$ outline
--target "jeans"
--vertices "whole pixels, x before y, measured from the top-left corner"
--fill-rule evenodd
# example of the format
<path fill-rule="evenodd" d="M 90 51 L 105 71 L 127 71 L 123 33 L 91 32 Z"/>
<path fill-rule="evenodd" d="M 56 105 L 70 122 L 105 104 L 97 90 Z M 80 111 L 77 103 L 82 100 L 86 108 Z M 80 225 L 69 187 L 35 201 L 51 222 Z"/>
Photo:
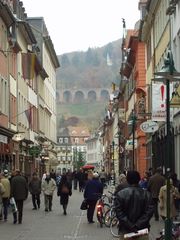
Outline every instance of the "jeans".
<path fill-rule="evenodd" d="M 38 206 L 39 209 L 40 207 L 40 194 L 32 194 L 32 200 L 33 206 L 36 210 Z"/>
<path fill-rule="evenodd" d="M 154 212 L 155 220 L 159 220 L 158 206 L 159 199 L 157 198 L 153 198 L 154 210 Z"/>
<path fill-rule="evenodd" d="M 23 200 L 15 200 L 16 202 L 16 204 L 18 212 L 13 213 L 14 221 L 15 224 L 17 221 L 17 215 L 18 217 L 18 222 L 21 223 L 22 223 L 23 209 Z"/>
<path fill-rule="evenodd" d="M 8 210 L 9 202 L 9 198 L 2 198 L 3 208 L 4 221 L 5 220 L 7 220 Z"/>
<path fill-rule="evenodd" d="M 44 194 L 45 206 L 45 210 L 49 211 L 47 210 L 51 211 L 52 209 L 52 198 L 53 196 L 52 195 L 48 195 Z"/>
<path fill-rule="evenodd" d="M 92 222 L 93 221 L 93 217 L 96 205 L 97 201 L 98 200 L 87 200 L 88 206 L 89 206 L 87 210 L 87 216 L 88 222 Z"/>

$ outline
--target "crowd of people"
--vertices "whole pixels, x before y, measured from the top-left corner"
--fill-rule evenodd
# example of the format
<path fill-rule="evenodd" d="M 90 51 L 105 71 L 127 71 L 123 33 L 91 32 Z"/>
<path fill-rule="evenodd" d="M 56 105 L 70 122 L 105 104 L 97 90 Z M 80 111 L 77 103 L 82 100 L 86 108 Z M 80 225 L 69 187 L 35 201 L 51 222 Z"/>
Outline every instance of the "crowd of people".
<path fill-rule="evenodd" d="M 36 172 L 33 173 L 32 177 L 29 181 L 22 175 L 18 169 L 11 174 L 11 176 L 6 168 L 0 176 L 0 220 L 7 221 L 9 204 L 11 198 L 14 198 L 16 204 L 17 210 L 13 212 L 13 222 L 21 224 L 23 216 L 23 205 L 24 201 L 28 196 L 29 191 L 32 197 L 33 211 L 41 208 L 41 193 L 43 193 L 44 201 L 44 210 L 47 212 L 52 211 L 53 195 L 55 191 L 60 198 L 60 205 L 62 205 L 63 214 L 66 216 L 69 198 L 72 194 L 72 189 L 76 190 L 82 193 L 88 204 L 87 215 L 87 219 L 88 223 L 94 223 L 93 217 L 96 205 L 99 198 L 103 193 L 104 189 L 109 181 L 108 175 L 103 171 L 99 173 L 92 170 L 87 171 L 83 171 L 83 169 L 74 172 L 68 171 L 61 174 L 54 171 L 44 173 L 41 180 Z M 167 217 L 166 209 L 167 197 L 166 180 L 162 173 L 162 168 L 157 168 L 155 172 L 150 171 L 146 172 L 142 178 L 138 171 L 128 171 L 119 175 L 119 183 L 117 184 L 114 192 L 115 198 L 114 202 L 116 215 L 119 221 L 121 238 L 122 240 L 125 233 L 137 231 L 144 228 L 150 228 L 149 222 L 154 214 L 155 221 L 159 221 L 160 216 L 163 220 Z M 175 220 L 180 212 L 180 182 L 177 178 L 177 174 L 171 174 L 170 183 L 170 217 Z"/>

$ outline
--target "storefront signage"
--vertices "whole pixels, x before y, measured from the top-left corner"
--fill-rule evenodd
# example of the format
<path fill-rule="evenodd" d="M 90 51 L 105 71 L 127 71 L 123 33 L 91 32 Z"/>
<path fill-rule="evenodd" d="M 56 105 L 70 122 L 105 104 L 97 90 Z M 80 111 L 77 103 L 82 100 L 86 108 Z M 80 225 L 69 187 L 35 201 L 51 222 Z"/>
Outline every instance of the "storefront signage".
<path fill-rule="evenodd" d="M 134 140 L 134 142 L 134 144 L 132 139 L 131 139 L 130 139 L 126 141 L 125 149 L 128 150 L 133 150 L 133 143 L 134 145 L 135 150 L 137 147 L 137 139 Z"/>
<path fill-rule="evenodd" d="M 8 140 L 6 136 L 0 134 L 0 142 L 7 144 Z"/>
<path fill-rule="evenodd" d="M 159 127 L 159 126 L 156 122 L 152 121 L 145 121 L 147 122 L 143 122 L 140 126 L 141 131 L 145 132 L 146 133 L 152 133 L 157 131 Z"/>

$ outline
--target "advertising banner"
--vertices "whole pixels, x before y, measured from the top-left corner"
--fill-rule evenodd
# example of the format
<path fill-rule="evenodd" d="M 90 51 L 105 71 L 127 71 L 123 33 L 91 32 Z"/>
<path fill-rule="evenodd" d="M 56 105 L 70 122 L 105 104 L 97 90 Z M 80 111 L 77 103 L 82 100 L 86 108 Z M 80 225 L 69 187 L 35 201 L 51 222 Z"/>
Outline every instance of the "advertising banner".
<path fill-rule="evenodd" d="M 165 122 L 166 120 L 166 85 L 162 83 L 152 83 L 152 121 L 158 121 Z M 173 112 L 174 111 L 170 110 L 170 118 L 172 122 L 173 116 Z M 170 84 L 170 97 L 172 94 L 172 84 Z"/>

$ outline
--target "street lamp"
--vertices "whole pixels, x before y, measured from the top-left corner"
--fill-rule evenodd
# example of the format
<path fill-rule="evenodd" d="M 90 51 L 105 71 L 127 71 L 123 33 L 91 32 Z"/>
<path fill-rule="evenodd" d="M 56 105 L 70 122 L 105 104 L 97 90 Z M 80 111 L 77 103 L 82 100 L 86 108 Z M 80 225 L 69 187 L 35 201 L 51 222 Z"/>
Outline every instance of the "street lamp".
<path fill-rule="evenodd" d="M 165 164 L 165 171 L 167 195 L 166 194 L 167 200 L 166 205 L 166 209 L 167 215 L 166 213 L 165 228 L 165 240 L 171 240 L 172 238 L 172 222 L 170 216 L 170 170 L 171 172 L 170 166 L 171 168 L 170 161 L 170 82 L 179 81 L 180 81 L 180 73 L 177 72 L 174 66 L 173 55 L 172 57 L 172 53 L 169 49 L 167 56 L 164 60 L 164 65 L 160 71 L 155 73 L 158 77 L 157 77 L 152 80 L 156 81 L 165 82 L 166 86 L 166 152 L 167 150 L 166 155 L 164 166 Z"/>
<path fill-rule="evenodd" d="M 135 167 L 135 137 L 136 125 L 136 121 L 137 119 L 135 114 L 135 110 L 133 108 L 130 121 L 128 121 L 128 125 L 131 125 L 132 127 L 132 148 L 133 146 L 132 153 L 132 168 L 134 171 Z"/>

